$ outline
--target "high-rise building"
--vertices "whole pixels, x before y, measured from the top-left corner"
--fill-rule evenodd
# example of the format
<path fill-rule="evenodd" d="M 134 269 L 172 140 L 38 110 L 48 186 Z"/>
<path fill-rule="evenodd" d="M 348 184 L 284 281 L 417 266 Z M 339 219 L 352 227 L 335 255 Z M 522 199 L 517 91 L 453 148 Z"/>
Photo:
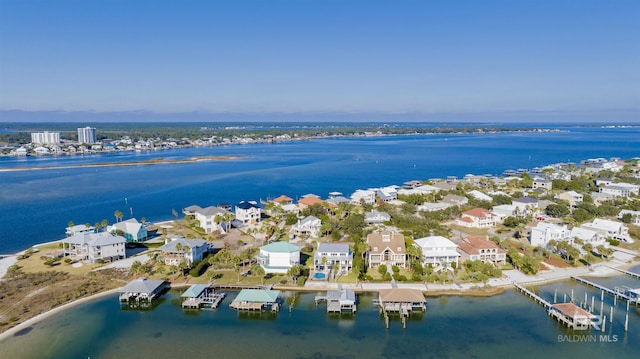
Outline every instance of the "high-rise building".
<path fill-rule="evenodd" d="M 50 132 L 47 131 L 43 132 L 39 132 L 31 133 L 31 142 L 37 144 L 59 144 L 60 142 L 60 133 L 58 132 Z"/>
<path fill-rule="evenodd" d="M 96 129 L 91 127 L 86 127 L 82 128 L 78 128 L 77 130 L 78 138 L 78 143 L 82 143 L 91 144 L 96 142 Z"/>

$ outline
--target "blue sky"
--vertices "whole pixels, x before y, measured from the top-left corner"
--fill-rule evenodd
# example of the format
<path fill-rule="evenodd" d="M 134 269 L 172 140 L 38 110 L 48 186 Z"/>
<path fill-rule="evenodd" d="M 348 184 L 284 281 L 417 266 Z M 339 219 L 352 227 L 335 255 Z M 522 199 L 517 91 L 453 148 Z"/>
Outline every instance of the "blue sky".
<path fill-rule="evenodd" d="M 75 111 L 224 112 L 471 113 L 557 111 L 629 111 L 638 115 L 640 95 L 640 1 L 633 0 L 437 1 L 282 1 L 278 0 L 252 1 L 64 1 L 0 0 L 0 110 L 44 111 L 49 110 Z"/>

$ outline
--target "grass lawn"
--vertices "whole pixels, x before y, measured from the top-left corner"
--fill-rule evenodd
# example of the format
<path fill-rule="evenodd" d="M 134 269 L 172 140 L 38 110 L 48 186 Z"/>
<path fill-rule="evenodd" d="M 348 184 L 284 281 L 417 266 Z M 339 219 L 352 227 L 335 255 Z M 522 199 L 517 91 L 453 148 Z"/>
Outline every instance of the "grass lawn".
<path fill-rule="evenodd" d="M 351 272 L 350 272 L 346 275 L 344 275 L 337 277 L 336 282 L 339 283 L 356 283 L 357 281 L 357 277 L 355 273 Z"/>
<path fill-rule="evenodd" d="M 63 250 L 56 244 L 48 244 L 50 245 L 36 247 L 39 251 L 34 253 L 28 258 L 18 260 L 17 265 L 21 266 L 21 270 L 27 273 L 62 271 L 74 275 L 83 275 L 100 266 L 99 264 L 90 264 L 82 263 L 82 266 L 78 267 L 74 267 L 70 264 L 65 263 L 63 258 L 61 259 L 52 266 L 45 265 L 42 256 L 48 254 L 52 254 Z"/>
<path fill-rule="evenodd" d="M 449 227 L 453 230 L 459 231 L 464 233 L 468 235 L 488 235 L 488 229 L 486 228 L 470 228 L 461 226 L 454 224 L 450 224 Z"/>

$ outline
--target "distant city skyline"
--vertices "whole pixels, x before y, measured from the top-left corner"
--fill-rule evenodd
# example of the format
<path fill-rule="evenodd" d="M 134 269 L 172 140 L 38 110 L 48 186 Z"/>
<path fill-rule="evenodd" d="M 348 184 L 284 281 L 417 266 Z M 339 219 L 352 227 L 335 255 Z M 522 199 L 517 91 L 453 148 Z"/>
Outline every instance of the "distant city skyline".
<path fill-rule="evenodd" d="M 0 122 L 25 121 L 81 121 L 83 115 L 86 122 L 149 121 L 275 121 L 279 118 L 288 121 L 460 121 L 635 122 L 640 116 L 640 2 L 631 0 L 555 1 L 284 1 L 122 1 L 96 2 L 60 0 L 55 2 L 1 0 L 0 5 Z"/>

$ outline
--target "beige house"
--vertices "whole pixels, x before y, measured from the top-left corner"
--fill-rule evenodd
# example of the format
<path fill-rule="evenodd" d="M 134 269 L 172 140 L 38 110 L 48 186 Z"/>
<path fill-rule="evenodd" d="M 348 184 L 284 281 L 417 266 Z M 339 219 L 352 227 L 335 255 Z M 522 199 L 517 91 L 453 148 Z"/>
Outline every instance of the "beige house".
<path fill-rule="evenodd" d="M 497 222 L 497 216 L 489 210 L 482 208 L 474 208 L 474 209 L 464 212 L 459 219 L 456 219 L 456 224 L 466 227 L 475 228 L 484 228 L 496 226 Z"/>
<path fill-rule="evenodd" d="M 367 236 L 367 242 L 369 246 L 368 255 L 368 263 L 371 268 L 377 268 L 381 263 L 390 266 L 395 265 L 399 267 L 405 267 L 406 263 L 406 249 L 404 237 L 401 233 L 395 232 L 382 232 L 380 233 L 372 233 Z"/>
<path fill-rule="evenodd" d="M 555 196 L 555 198 L 563 200 L 569 203 L 572 208 L 574 208 L 578 205 L 583 202 L 583 195 L 578 193 L 574 191 L 566 191 L 568 192 L 563 192 Z"/>
<path fill-rule="evenodd" d="M 504 264 L 506 260 L 506 251 L 498 246 L 493 242 L 487 239 L 487 236 L 468 236 L 462 240 L 458 245 L 458 251 L 460 254 L 460 259 L 463 263 L 467 260 L 480 260 L 485 263 Z"/>

